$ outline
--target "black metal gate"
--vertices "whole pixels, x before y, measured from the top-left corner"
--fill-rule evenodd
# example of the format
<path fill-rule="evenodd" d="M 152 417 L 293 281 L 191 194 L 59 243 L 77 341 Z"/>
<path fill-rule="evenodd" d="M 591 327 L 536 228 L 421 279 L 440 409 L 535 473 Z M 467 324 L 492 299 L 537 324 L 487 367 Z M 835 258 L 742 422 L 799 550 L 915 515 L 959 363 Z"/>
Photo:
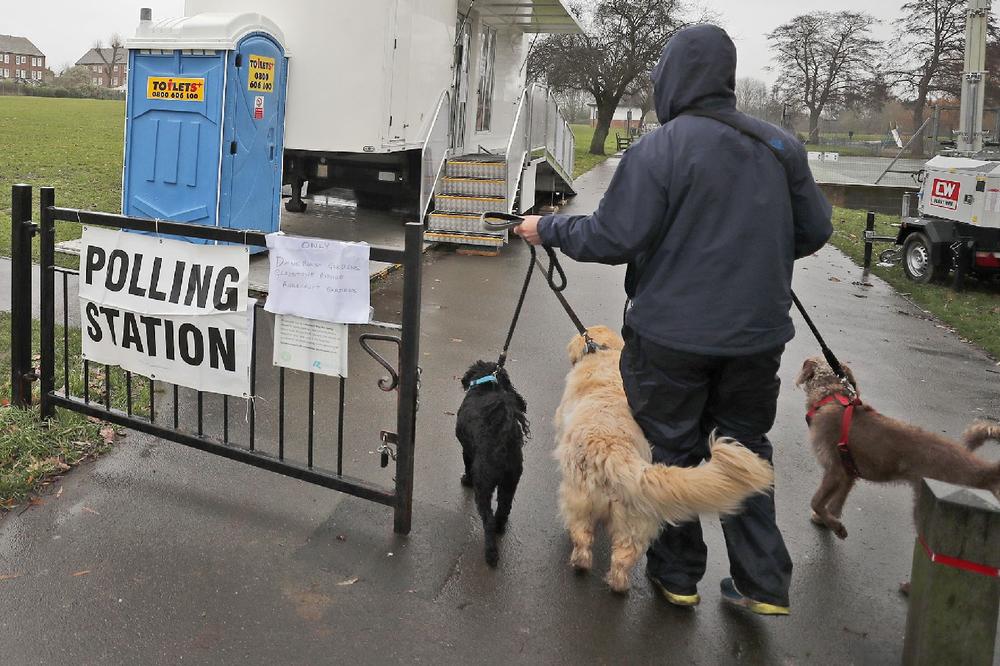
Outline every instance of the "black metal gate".
<path fill-rule="evenodd" d="M 12 194 L 12 297 L 11 330 L 12 405 L 29 408 L 32 401 L 32 382 L 39 381 L 41 417 L 50 419 L 60 407 L 210 453 L 393 507 L 395 532 L 407 534 L 411 526 L 415 429 L 419 376 L 419 342 L 423 225 L 417 221 L 406 225 L 404 249 L 371 247 L 371 260 L 402 266 L 404 273 L 399 323 L 373 322 L 358 338 L 358 345 L 389 374 L 376 382 L 382 393 L 395 393 L 393 430 L 372 427 L 372 436 L 385 468 L 390 457 L 396 461 L 393 489 L 344 474 L 345 419 L 352 395 L 344 378 L 330 380 L 337 392 L 336 447 L 316 446 L 317 376 L 309 373 L 305 434 L 293 446 L 304 449 L 304 460 L 293 459 L 289 434 L 293 424 L 301 429 L 301 419 L 289 418 L 286 402 L 287 384 L 302 377 L 283 368 L 268 370 L 277 372 L 276 437 L 262 441 L 257 429 L 257 408 L 247 405 L 245 423 L 231 428 L 231 399 L 226 396 L 197 392 L 123 372 L 107 366 L 96 368 L 86 360 L 82 361 L 82 382 L 70 376 L 75 370 L 70 340 L 69 282 L 79 271 L 56 266 L 55 251 L 57 223 L 65 222 L 261 247 L 267 246 L 263 233 L 151 220 L 57 207 L 54 188 L 40 188 L 40 221 L 32 222 L 32 187 L 15 184 Z M 39 237 L 40 254 L 39 287 L 40 358 L 36 369 L 32 351 L 33 237 Z M 251 394 L 257 397 L 258 370 L 259 317 L 254 317 L 250 374 Z M 397 347 L 396 366 L 375 351 L 373 343 L 390 343 Z M 61 297 L 62 323 L 56 321 L 57 275 L 62 282 Z M 194 412 L 195 427 L 182 427 L 181 411 L 186 402 L 185 412 Z M 319 466 L 317 458 L 321 452 L 327 459 L 335 453 L 335 470 Z M 358 411 L 374 402 L 371 396 L 353 399 Z M 148 397 L 137 404 L 136 395 L 147 393 Z"/>

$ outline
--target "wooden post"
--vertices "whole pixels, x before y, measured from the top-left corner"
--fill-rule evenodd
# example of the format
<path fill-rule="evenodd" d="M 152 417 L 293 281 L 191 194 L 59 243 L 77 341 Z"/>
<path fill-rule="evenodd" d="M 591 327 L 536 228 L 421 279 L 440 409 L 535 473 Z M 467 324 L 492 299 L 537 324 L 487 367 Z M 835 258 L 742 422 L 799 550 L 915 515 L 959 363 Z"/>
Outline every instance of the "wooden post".
<path fill-rule="evenodd" d="M 990 494 L 925 479 L 918 490 L 917 518 L 918 536 L 914 551 L 903 661 L 907 665 L 954 664 L 990 666 L 995 663 L 998 617 L 1000 606 L 1000 579 L 994 575 L 1000 564 L 1000 502 Z M 972 571 L 978 566 L 987 570 Z"/>

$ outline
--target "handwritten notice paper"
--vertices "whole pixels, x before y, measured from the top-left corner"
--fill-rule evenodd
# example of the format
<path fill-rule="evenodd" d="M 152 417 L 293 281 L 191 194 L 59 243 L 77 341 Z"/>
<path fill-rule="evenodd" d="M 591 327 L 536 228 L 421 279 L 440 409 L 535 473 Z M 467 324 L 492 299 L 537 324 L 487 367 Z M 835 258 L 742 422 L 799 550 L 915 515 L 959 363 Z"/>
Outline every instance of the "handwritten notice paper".
<path fill-rule="evenodd" d="M 265 309 L 273 314 L 290 315 L 332 323 L 368 324 L 370 317 L 370 286 L 369 265 L 370 249 L 367 244 L 298 237 L 277 233 L 267 235 L 270 263 L 268 294 Z"/>
<path fill-rule="evenodd" d="M 286 315 L 276 315 L 275 320 L 273 365 L 291 369 L 333 376 L 348 377 L 348 324 L 333 324 Z"/>

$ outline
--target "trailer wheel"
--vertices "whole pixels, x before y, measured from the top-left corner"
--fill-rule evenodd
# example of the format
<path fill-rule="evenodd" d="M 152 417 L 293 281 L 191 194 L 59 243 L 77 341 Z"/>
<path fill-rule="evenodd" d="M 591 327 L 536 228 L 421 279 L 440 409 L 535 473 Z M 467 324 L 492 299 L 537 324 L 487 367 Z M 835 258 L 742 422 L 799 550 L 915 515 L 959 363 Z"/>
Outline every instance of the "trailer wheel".
<path fill-rule="evenodd" d="M 917 283 L 925 284 L 935 281 L 941 281 L 947 277 L 950 269 L 946 266 L 932 264 L 931 243 L 925 234 L 917 231 L 908 236 L 904 242 L 902 251 L 904 271 L 908 278 Z"/>

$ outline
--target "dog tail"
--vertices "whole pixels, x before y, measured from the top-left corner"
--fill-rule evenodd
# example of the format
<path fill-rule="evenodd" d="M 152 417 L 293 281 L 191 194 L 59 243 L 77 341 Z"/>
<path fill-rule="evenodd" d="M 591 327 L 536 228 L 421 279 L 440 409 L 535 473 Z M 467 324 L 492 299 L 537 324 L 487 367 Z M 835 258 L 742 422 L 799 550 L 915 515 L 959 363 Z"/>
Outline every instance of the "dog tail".
<path fill-rule="evenodd" d="M 974 451 L 987 441 L 993 440 L 1000 442 L 1000 423 L 990 421 L 980 420 L 969 426 L 963 434 L 963 440 L 966 446 L 970 451 Z"/>
<path fill-rule="evenodd" d="M 713 513 L 728 514 L 737 512 L 744 501 L 754 494 L 767 492 L 773 485 L 773 469 L 770 464 L 731 438 L 717 438 L 713 435 L 711 442 L 711 459 L 700 467 L 687 468 L 655 464 L 645 467 L 639 482 L 640 493 L 654 515 L 660 520 L 674 524 L 692 519 L 700 513 Z"/>

